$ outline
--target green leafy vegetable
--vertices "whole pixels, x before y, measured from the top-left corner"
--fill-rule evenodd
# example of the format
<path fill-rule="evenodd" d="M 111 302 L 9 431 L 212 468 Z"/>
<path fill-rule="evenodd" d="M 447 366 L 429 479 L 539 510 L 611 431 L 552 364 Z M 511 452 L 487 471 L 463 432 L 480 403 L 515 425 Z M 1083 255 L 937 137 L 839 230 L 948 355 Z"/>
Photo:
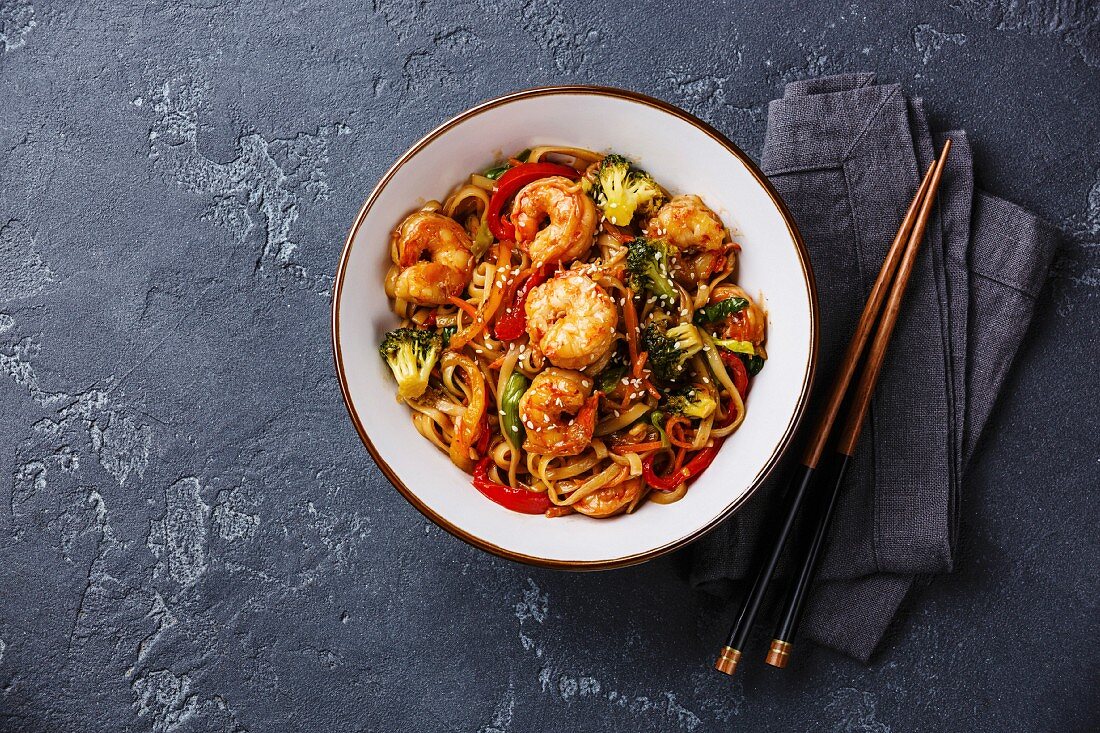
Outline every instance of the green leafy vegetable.
<path fill-rule="evenodd" d="M 660 436 L 661 443 L 664 448 L 669 448 L 671 444 L 664 428 L 664 424 L 666 416 L 665 413 L 659 410 L 656 410 L 650 413 L 650 422 L 657 430 Z"/>
<path fill-rule="evenodd" d="M 627 368 L 625 363 L 620 354 L 616 353 L 597 377 L 596 384 L 596 389 L 605 394 L 609 394 L 615 390 L 619 382 L 625 374 Z"/>
<path fill-rule="evenodd" d="M 696 311 L 693 319 L 696 324 L 703 324 L 719 321 L 736 313 L 747 307 L 749 303 L 745 298 L 733 297 L 706 306 Z"/>
<path fill-rule="evenodd" d="M 755 349 L 752 343 L 744 340 L 730 339 L 716 339 L 713 340 L 716 345 L 729 351 L 745 355 L 751 356 L 755 354 Z"/>
<path fill-rule="evenodd" d="M 757 354 L 749 355 L 739 353 L 737 355 L 745 365 L 747 373 L 751 376 L 757 375 L 762 369 L 764 365 L 765 359 Z"/>
<path fill-rule="evenodd" d="M 494 181 L 499 179 L 503 174 L 509 170 L 512 166 L 506 163 L 502 165 L 489 168 L 482 173 L 484 177 Z M 531 153 L 531 149 L 525 149 L 518 154 L 515 159 L 522 163 L 527 161 Z"/>
<path fill-rule="evenodd" d="M 472 242 L 472 252 L 476 259 L 480 259 L 492 244 L 494 240 L 493 235 L 487 224 L 483 218 Z"/>

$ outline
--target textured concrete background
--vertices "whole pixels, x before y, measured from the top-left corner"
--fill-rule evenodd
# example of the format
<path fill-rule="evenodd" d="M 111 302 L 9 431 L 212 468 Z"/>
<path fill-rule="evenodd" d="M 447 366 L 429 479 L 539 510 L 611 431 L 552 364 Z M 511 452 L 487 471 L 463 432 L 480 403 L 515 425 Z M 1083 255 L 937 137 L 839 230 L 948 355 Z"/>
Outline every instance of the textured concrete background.
<path fill-rule="evenodd" d="M 907 6 L 822 0 L 793 13 L 786 2 L 627 5 L 598 3 L 388 0 L 338 8 L 322 2 L 0 0 L 0 730 L 7 731 L 633 731 L 1083 731 L 1100 726 L 1097 530 L 1100 269 L 1100 9 L 1089 0 L 958 0 Z M 753 663 L 734 681 L 709 671 L 730 613 L 691 596 L 673 558 L 610 574 L 569 575 L 523 567 L 480 554 L 427 523 L 384 481 L 350 427 L 332 371 L 328 329 L 331 278 L 347 226 L 374 181 L 411 142 L 451 114 L 506 90 L 553 82 L 596 82 L 635 88 L 683 106 L 723 129 L 754 155 L 762 143 L 766 104 L 793 78 L 870 69 L 924 97 L 936 123 L 970 130 L 985 187 L 1042 213 L 1069 236 L 964 496 L 961 569 L 920 588 L 870 667 L 808 647 L 784 674 Z"/>

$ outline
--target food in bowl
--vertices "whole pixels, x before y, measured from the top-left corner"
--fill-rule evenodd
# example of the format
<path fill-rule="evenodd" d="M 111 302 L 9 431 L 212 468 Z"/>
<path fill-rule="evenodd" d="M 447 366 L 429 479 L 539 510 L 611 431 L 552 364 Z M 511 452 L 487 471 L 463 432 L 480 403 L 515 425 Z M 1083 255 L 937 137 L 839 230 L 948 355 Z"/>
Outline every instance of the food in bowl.
<path fill-rule="evenodd" d="M 632 512 L 645 501 L 666 505 L 680 500 L 746 418 L 745 399 L 752 379 L 765 363 L 766 316 L 761 306 L 735 283 L 740 247 L 715 212 L 699 196 L 689 192 L 673 194 L 623 156 L 553 145 L 536 147 L 471 176 L 441 202 L 431 201 L 405 217 L 392 233 L 385 289 L 402 324 L 384 335 L 379 350 L 397 380 L 397 396 L 411 408 L 415 429 L 449 456 L 483 496 L 513 511 L 554 517 L 577 513 L 597 518 Z"/>

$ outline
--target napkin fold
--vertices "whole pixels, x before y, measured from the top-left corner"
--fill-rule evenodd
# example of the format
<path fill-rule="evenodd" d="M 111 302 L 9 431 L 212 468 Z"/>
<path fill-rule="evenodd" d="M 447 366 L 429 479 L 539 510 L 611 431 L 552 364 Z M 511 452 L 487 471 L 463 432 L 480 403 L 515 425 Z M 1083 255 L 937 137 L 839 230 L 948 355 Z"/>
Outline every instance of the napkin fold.
<path fill-rule="evenodd" d="M 932 133 L 920 98 L 908 98 L 897 84 L 880 84 L 868 72 L 788 83 L 783 97 L 770 103 L 761 167 L 787 203 L 805 239 L 816 277 L 821 319 L 821 337 L 814 405 L 828 386 L 905 211 L 944 138 L 953 140 L 937 201 L 873 399 L 869 416 L 835 512 L 828 544 L 800 631 L 805 637 L 864 661 L 873 653 L 917 575 L 952 571 L 955 555 L 959 498 L 968 464 L 1029 323 L 1058 240 L 1056 230 L 1027 211 L 975 188 L 970 146 L 964 131 Z M 760 543 L 769 541 L 769 520 L 789 474 L 781 466 L 742 510 L 687 551 L 690 581 L 697 589 L 729 598 L 753 570 Z"/>

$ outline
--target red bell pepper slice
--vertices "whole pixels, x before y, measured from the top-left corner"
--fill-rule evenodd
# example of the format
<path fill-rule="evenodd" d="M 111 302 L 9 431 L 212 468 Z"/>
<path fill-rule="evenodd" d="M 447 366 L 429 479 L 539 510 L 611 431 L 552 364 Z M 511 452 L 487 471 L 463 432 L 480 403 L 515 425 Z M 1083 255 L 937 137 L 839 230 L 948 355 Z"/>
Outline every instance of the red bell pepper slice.
<path fill-rule="evenodd" d="M 658 475 L 654 469 L 653 464 L 656 453 L 648 455 L 642 462 L 643 474 L 646 483 L 657 491 L 668 492 L 675 490 L 682 483 L 698 476 L 710 466 L 717 454 L 720 446 L 720 441 L 715 441 L 714 445 L 702 449 L 685 465 L 678 470 L 665 476 Z"/>
<path fill-rule="evenodd" d="M 744 399 L 747 395 L 749 384 L 749 376 L 743 361 L 737 355 L 732 352 L 719 348 L 719 356 L 730 372 L 732 380 L 742 399 Z"/>
<path fill-rule="evenodd" d="M 495 189 L 489 203 L 486 218 L 488 226 L 495 238 L 500 241 L 514 239 L 514 226 L 502 213 L 505 204 L 524 186 L 536 180 L 552 176 L 562 176 L 575 181 L 582 174 L 575 169 L 565 165 L 550 163 L 524 163 L 508 169 L 497 181 Z"/>
<path fill-rule="evenodd" d="M 512 341 L 522 336 L 526 328 L 525 302 L 531 290 L 544 282 L 548 278 L 549 270 L 548 266 L 543 266 L 532 273 L 517 290 L 513 301 L 505 309 L 494 325 L 494 336 L 500 341 Z"/>
<path fill-rule="evenodd" d="M 497 483 L 489 479 L 489 468 L 493 458 L 486 456 L 476 465 L 473 474 L 473 486 L 490 500 L 508 509 L 519 513 L 530 514 L 543 514 L 551 507 L 552 503 L 546 493 L 534 492 Z"/>

